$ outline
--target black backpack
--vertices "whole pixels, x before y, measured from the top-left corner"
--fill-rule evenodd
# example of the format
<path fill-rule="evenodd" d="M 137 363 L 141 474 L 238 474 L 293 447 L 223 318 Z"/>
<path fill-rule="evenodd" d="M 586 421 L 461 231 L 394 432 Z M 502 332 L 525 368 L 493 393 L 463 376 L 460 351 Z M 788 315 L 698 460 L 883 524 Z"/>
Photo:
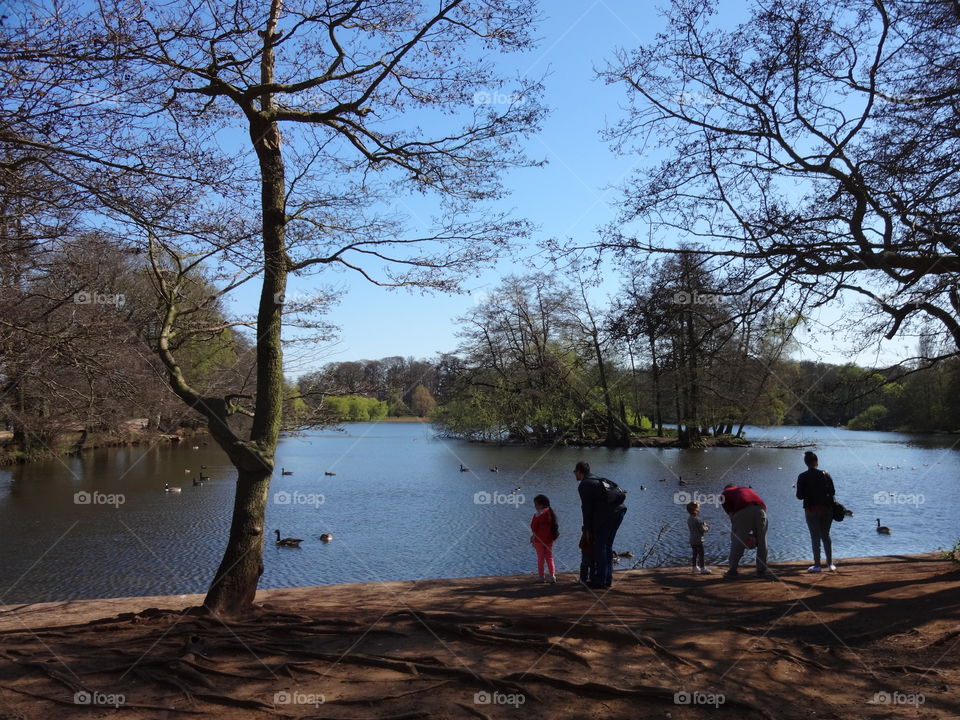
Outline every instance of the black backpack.
<path fill-rule="evenodd" d="M 598 477 L 597 479 L 603 492 L 602 499 L 605 504 L 612 507 L 616 507 L 624 503 L 626 498 L 626 491 L 613 481 L 606 478 Z"/>

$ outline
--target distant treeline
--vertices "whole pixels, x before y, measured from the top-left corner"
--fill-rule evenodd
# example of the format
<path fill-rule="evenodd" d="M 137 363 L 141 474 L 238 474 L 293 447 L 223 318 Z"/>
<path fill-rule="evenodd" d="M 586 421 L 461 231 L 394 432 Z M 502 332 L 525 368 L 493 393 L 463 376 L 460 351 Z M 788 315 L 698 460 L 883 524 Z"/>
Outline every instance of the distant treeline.
<path fill-rule="evenodd" d="M 954 360 L 911 372 L 906 368 L 879 370 L 806 361 L 780 360 L 773 369 L 779 389 L 766 395 L 768 405 L 742 420 L 749 425 L 811 425 L 844 426 L 854 430 L 960 431 L 960 361 Z M 534 425 L 511 428 L 503 424 L 497 413 L 529 409 L 531 421 L 567 404 L 568 440 L 604 438 L 603 405 L 575 402 L 591 386 L 595 397 L 602 396 L 602 388 L 583 384 L 599 375 L 598 368 L 585 361 L 579 376 L 567 375 L 567 380 L 575 385 L 545 402 L 524 397 L 520 392 L 495 397 L 489 387 L 475 385 L 475 370 L 453 355 L 445 355 L 438 362 L 397 358 L 332 364 L 300 381 L 303 388 L 322 377 L 329 381 L 384 363 L 398 367 L 416 367 L 421 374 L 412 379 L 417 397 L 427 399 L 421 403 L 401 385 L 384 384 L 368 398 L 361 395 L 327 396 L 321 401 L 339 421 L 373 420 L 412 414 L 430 418 L 446 432 L 474 439 L 538 440 Z M 656 433 L 653 422 L 655 395 L 653 372 L 649 366 L 628 367 L 616 358 L 606 370 L 613 403 L 623 411 L 632 436 Z M 664 428 L 659 433 L 671 435 L 677 419 L 668 409 L 675 406 L 673 373 L 663 368 L 660 378 Z M 736 433 L 739 427 L 723 419 L 721 404 L 706 403 L 713 424 L 702 428 L 703 434 Z"/>
<path fill-rule="evenodd" d="M 839 426 L 863 430 L 960 431 L 960 359 L 950 358 L 933 365 L 879 369 L 792 360 L 794 331 L 800 322 L 777 307 L 757 309 L 738 305 L 738 298 L 723 295 L 724 278 L 680 257 L 626 279 L 622 292 L 604 309 L 591 306 L 584 293 L 544 274 L 510 279 L 461 320 L 461 347 L 432 361 L 394 358 L 329 365 L 299 382 L 306 396 L 321 388 L 339 388 L 341 393 L 367 396 L 388 404 L 388 413 L 427 416 L 446 434 L 474 439 L 541 443 L 583 442 L 628 446 L 641 435 L 677 435 L 680 444 L 695 445 L 708 436 L 742 435 L 744 426 L 793 424 Z"/>
<path fill-rule="evenodd" d="M 96 438 L 125 438 L 144 429 L 132 419 L 140 419 L 147 430 L 163 433 L 200 425 L 198 416 L 170 391 L 164 368 L 153 349 L 162 309 L 151 285 L 145 255 L 131 252 L 114 239 L 90 233 L 79 237 L 66 233 L 55 243 L 10 247 L 0 254 L 0 313 L 6 321 L 0 325 L 0 421 L 12 437 L 5 445 L 3 461 L 27 460 L 86 447 Z M 208 288 L 200 275 L 192 284 L 184 287 L 182 301 L 192 312 L 189 323 L 217 328 L 199 337 L 186 332 L 173 340 L 184 371 L 202 392 L 213 394 L 235 387 L 248 387 L 256 365 L 252 345 L 242 331 L 228 325 L 218 302 L 200 302 Z"/>
<path fill-rule="evenodd" d="M 791 361 L 797 319 L 777 307 L 751 308 L 723 294 L 724 277 L 679 257 L 652 267 L 637 268 L 606 308 L 593 307 L 578 286 L 563 285 L 554 275 L 511 278 L 460 321 L 461 346 L 432 360 L 397 357 L 333 363 L 285 385 L 284 426 L 291 429 L 341 422 L 403 416 L 430 417 L 444 433 L 470 438 L 542 442 L 575 441 L 627 445 L 639 434 L 678 434 L 681 442 L 695 445 L 705 435 L 740 434 L 744 425 L 811 424 L 885 430 L 960 431 L 960 359 L 950 358 L 935 365 L 878 369 Z M 0 416 L 13 438 L 6 443 L 5 460 L 26 459 L 86 446 L 88 437 L 129 434 L 140 418 L 149 430 L 166 433 L 201 425 L 199 416 L 171 393 L 154 348 L 160 308 L 142 258 L 111 239 L 87 234 L 49 252 L 6 253 L 2 269 L 8 279 L 0 295 L 0 309 L 11 322 L 0 325 Z M 177 348 L 183 371 L 200 391 L 214 395 L 228 387 L 251 393 L 256 358 L 242 323 L 230 322 L 218 303 L 197 302 L 188 322 L 221 330 L 184 335 Z M 210 296 L 207 280 L 201 276 L 183 289 L 183 302 Z M 932 356 L 932 349 L 920 347 L 918 355 Z"/>

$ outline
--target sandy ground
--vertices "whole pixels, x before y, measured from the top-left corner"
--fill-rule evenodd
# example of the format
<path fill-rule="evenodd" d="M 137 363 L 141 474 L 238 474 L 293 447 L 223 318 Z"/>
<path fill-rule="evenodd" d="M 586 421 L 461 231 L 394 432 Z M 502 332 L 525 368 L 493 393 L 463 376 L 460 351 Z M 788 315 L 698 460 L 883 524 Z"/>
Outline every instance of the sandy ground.
<path fill-rule="evenodd" d="M 926 555 L 845 560 L 837 573 L 808 574 L 800 563 L 775 566 L 776 580 L 691 575 L 685 568 L 619 571 L 614 589 L 597 593 L 576 586 L 568 575 L 555 585 L 540 585 L 527 576 L 348 585 L 261 591 L 257 596 L 263 610 L 249 622 L 229 623 L 187 612 L 200 595 L 52 603 L 0 608 L 0 718 L 173 718 L 197 716 L 233 720 L 273 717 L 334 718 L 541 718 L 554 720 L 604 718 L 787 718 L 960 718 L 960 575 L 957 564 Z"/>

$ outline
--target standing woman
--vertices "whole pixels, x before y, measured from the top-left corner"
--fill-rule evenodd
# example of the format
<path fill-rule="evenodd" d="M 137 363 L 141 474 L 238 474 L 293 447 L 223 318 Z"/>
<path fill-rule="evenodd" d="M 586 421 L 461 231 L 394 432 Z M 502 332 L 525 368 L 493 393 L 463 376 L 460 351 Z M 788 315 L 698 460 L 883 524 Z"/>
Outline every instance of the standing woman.
<path fill-rule="evenodd" d="M 821 543 L 826 559 L 826 566 L 829 571 L 835 571 L 837 567 L 833 564 L 830 531 L 833 519 L 833 509 L 835 490 L 833 481 L 829 473 L 819 469 L 817 454 L 807 450 L 804 454 L 804 461 L 808 469 L 797 477 L 796 497 L 802 501 L 813 550 L 814 564 L 808 568 L 808 572 L 813 573 L 821 572 Z"/>

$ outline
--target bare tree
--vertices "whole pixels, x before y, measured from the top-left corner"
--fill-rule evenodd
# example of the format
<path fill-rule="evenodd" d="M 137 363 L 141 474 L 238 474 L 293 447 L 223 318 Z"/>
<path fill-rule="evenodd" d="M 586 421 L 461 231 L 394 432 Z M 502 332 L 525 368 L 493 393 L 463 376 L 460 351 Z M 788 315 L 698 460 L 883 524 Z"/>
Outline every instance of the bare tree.
<path fill-rule="evenodd" d="M 516 142 L 535 128 L 541 115 L 537 83 L 519 80 L 510 88 L 495 67 L 492 52 L 528 49 L 534 8 L 529 0 L 448 0 L 435 4 L 393 0 L 271 0 L 191 0 L 156 6 L 132 0 L 110 0 L 85 13 L 50 2 L 46 24 L 24 16 L 12 20 L 0 48 L 24 77 L 41 78 L 58 67 L 49 108 L 71 101 L 74 126 L 45 134 L 36 112 L 3 130 L 3 141 L 39 154 L 69 156 L 73 165 L 63 178 L 89 189 L 98 200 L 96 210 L 135 229 L 134 235 L 149 251 L 161 309 L 156 346 L 177 396 L 205 417 L 211 433 L 239 471 L 229 543 L 203 605 L 226 616 L 249 612 L 262 570 L 263 522 L 284 400 L 282 335 L 288 276 L 332 268 L 351 270 L 380 285 L 453 290 L 462 274 L 492 260 L 509 241 L 526 230 L 525 223 L 478 209 L 478 203 L 501 196 L 500 170 L 527 163 Z M 203 307 L 182 304 L 179 290 L 202 261 L 224 270 L 226 290 L 255 277 L 260 283 L 252 392 L 203 392 L 185 371 L 176 351 L 180 323 Z M 435 214 L 414 231 L 392 202 L 403 187 L 434 197 Z M 250 416 L 249 432 L 237 430 L 236 416 Z M 502 105 L 482 101 L 489 97 L 508 98 Z"/>
<path fill-rule="evenodd" d="M 643 171 L 626 185 L 620 224 L 605 234 L 600 250 L 678 252 L 676 238 L 696 239 L 705 246 L 681 251 L 698 257 L 713 256 L 747 272 L 742 291 L 762 295 L 793 290 L 795 299 L 821 305 L 845 294 L 864 299 L 873 322 L 860 322 L 869 334 L 893 337 L 916 331 L 936 336 L 941 353 L 954 354 L 960 347 L 960 216 L 957 203 L 960 174 L 956 105 L 960 92 L 956 69 L 960 48 L 960 6 L 953 0 L 854 0 L 839 3 L 822 0 L 762 0 L 752 6 L 751 17 L 734 30 L 713 26 L 718 3 L 698 0 L 672 0 L 665 29 L 650 45 L 618 53 L 601 77 L 626 89 L 630 102 L 627 116 L 608 134 L 618 151 L 634 153 L 658 140 L 666 155 L 660 163 Z"/>

